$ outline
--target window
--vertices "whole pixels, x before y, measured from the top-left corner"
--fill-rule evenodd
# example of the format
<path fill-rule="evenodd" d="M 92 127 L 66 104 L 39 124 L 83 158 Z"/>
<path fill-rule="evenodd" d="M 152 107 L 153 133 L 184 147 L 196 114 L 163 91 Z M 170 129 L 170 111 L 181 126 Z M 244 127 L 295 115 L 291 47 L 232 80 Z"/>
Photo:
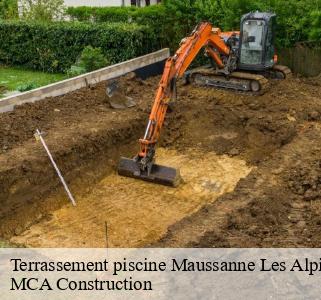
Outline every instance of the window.
<path fill-rule="evenodd" d="M 274 44 L 274 40 L 275 22 L 276 18 L 274 17 L 273 16 L 270 20 L 268 25 L 267 38 L 266 52 L 265 63 L 267 66 L 271 66 L 275 63 L 274 62 L 273 58 L 275 53 Z"/>
<path fill-rule="evenodd" d="M 244 22 L 243 26 L 242 39 L 241 56 L 240 60 L 242 64 L 262 64 L 263 46 L 264 43 L 263 38 L 263 33 L 265 21 L 261 20 L 248 20 Z"/>

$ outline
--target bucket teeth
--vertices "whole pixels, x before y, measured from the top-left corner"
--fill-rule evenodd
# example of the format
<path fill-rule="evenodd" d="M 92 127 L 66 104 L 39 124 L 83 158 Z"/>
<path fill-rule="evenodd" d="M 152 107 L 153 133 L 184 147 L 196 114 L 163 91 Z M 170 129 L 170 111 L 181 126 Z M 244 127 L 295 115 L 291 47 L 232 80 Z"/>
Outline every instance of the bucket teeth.
<path fill-rule="evenodd" d="M 176 187 L 180 183 L 181 179 L 179 170 L 169 167 L 153 164 L 150 175 L 148 175 L 147 171 L 141 171 L 138 164 L 135 160 L 126 158 L 121 158 L 118 167 L 118 174 L 123 176 L 130 177 L 147 181 L 164 185 Z"/>

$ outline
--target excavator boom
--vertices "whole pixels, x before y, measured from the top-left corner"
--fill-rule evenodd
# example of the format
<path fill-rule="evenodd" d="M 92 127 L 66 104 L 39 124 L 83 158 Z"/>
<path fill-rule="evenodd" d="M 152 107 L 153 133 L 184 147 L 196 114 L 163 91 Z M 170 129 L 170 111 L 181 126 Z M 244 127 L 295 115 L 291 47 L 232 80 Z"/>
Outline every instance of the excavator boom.
<path fill-rule="evenodd" d="M 155 148 L 159 138 L 161 129 L 163 125 L 168 105 L 170 101 L 176 93 L 176 80 L 182 76 L 188 67 L 202 48 L 206 47 L 206 53 L 214 59 L 218 66 L 225 67 L 218 53 L 228 56 L 230 51 L 229 47 L 225 43 L 218 28 L 213 28 L 211 24 L 207 22 L 203 22 L 196 27 L 190 36 L 182 40 L 180 47 L 175 54 L 166 61 L 164 71 L 157 90 L 154 102 L 143 138 L 139 140 L 140 146 L 140 151 L 134 159 L 121 158 L 118 168 L 118 174 L 141 179 L 148 181 L 155 182 L 167 185 L 176 186 L 180 180 L 179 170 L 155 164 Z"/>

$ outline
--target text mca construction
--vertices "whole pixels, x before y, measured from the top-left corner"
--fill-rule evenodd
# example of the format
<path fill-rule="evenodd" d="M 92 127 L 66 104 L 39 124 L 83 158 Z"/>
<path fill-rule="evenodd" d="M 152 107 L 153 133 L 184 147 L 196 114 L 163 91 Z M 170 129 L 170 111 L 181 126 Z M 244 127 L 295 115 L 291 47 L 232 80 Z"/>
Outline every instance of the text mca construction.
<path fill-rule="evenodd" d="M 262 258 L 257 261 L 217 261 L 207 260 L 197 261 L 186 259 L 178 259 L 174 258 L 169 261 L 153 261 L 146 258 L 141 261 L 131 261 L 125 258 L 121 261 L 110 262 L 106 260 L 85 262 L 75 261 L 71 262 L 53 261 L 25 261 L 16 258 L 10 260 L 12 266 L 12 270 L 18 277 L 11 277 L 11 290 L 53 290 L 88 291 L 95 290 L 99 291 L 108 290 L 153 290 L 152 281 L 135 280 L 130 276 L 124 279 L 118 280 L 115 278 L 112 280 L 105 280 L 106 276 L 110 278 L 124 275 L 127 272 L 137 273 L 162 272 L 255 272 L 304 272 L 310 276 L 314 275 L 321 271 L 321 257 L 318 261 L 307 258 L 295 259 L 291 262 L 287 261 L 278 261 Z M 96 272 L 96 278 L 92 280 L 72 280 L 66 276 L 62 276 L 54 280 L 44 277 L 37 277 L 34 275 L 45 272 L 57 272 L 66 274 L 72 272 Z"/>

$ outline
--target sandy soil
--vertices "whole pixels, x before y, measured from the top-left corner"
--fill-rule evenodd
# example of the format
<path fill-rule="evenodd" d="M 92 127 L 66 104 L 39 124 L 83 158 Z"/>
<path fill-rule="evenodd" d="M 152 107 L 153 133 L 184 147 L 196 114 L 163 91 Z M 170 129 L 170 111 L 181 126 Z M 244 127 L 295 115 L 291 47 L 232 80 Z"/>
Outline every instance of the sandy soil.
<path fill-rule="evenodd" d="M 180 168 L 184 183 L 177 188 L 171 188 L 159 185 L 155 185 L 134 179 L 121 177 L 116 174 L 111 174 L 100 181 L 91 192 L 78 199 L 79 205 L 75 208 L 70 205 L 66 205 L 53 213 L 49 219 L 34 225 L 21 235 L 11 239 L 11 242 L 22 244 L 33 247 L 53 247 L 59 245 L 74 247 L 102 247 L 106 246 L 105 222 L 107 222 L 108 230 L 108 246 L 113 247 L 140 247 L 148 242 L 152 242 L 160 238 L 166 231 L 169 226 L 198 210 L 205 204 L 214 202 L 219 196 L 232 191 L 240 178 L 246 177 L 250 170 L 243 161 L 236 158 L 231 158 L 224 156 L 219 157 L 212 153 L 200 158 L 200 152 L 190 150 L 186 154 L 178 153 L 173 150 L 165 150 L 160 148 L 158 152 L 158 161 L 162 164 Z"/>
<path fill-rule="evenodd" d="M 137 107 L 128 110 L 114 111 L 107 106 L 103 84 L 61 97 L 30 105 L 24 105 L 13 112 L 0 115 L 2 154 L 0 158 L 1 217 L 0 234 L 12 242 L 28 246 L 50 247 L 54 246 L 101 247 L 106 246 L 105 222 L 108 223 L 108 246 L 123 247 L 149 246 L 172 247 L 279 247 L 302 246 L 320 247 L 321 205 L 321 163 L 320 158 L 321 136 L 321 85 L 318 79 L 295 78 L 280 82 L 272 81 L 270 90 L 262 96 L 255 96 L 192 86 L 179 86 L 178 101 L 172 105 L 172 112 L 168 114 L 162 138 L 158 155 L 158 163 L 180 167 L 186 183 L 176 189 L 155 185 L 117 176 L 115 172 L 119 156 L 133 156 L 137 150 L 137 140 L 143 132 L 159 77 L 145 81 L 124 78 L 121 82 L 123 92 L 137 101 Z M 78 202 L 77 208 L 71 207 L 41 147 L 33 140 L 33 133 L 36 127 L 46 131 L 46 139 L 74 192 Z"/>

